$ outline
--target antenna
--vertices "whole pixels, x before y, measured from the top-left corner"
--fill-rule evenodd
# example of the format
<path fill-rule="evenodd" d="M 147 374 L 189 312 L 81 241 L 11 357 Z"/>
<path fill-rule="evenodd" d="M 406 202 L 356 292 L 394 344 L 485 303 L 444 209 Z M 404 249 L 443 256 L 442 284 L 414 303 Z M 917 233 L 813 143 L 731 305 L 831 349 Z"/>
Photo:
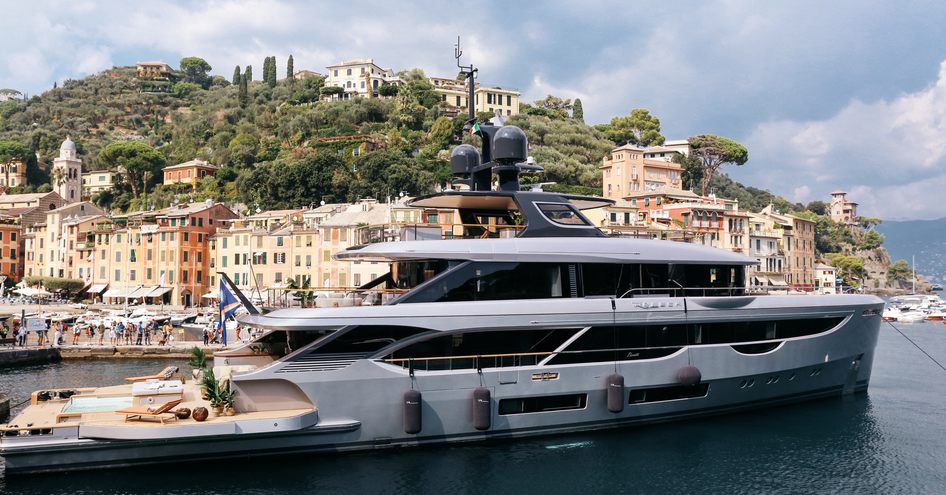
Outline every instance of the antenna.
<path fill-rule="evenodd" d="M 477 70 L 472 64 L 465 66 L 460 63 L 460 58 L 463 54 L 460 43 L 460 37 L 458 36 L 455 46 L 455 58 L 460 71 L 458 75 L 462 75 L 468 84 L 468 93 L 469 125 L 472 129 L 476 120 L 476 116 L 474 104 L 475 100 L 475 75 Z"/>

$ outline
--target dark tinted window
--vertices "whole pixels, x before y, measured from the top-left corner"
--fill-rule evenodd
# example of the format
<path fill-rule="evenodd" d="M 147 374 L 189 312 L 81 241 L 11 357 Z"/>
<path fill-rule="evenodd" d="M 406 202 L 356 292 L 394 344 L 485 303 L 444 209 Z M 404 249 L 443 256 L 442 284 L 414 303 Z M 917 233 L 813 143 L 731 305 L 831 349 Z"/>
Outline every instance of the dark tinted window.
<path fill-rule="evenodd" d="M 320 353 L 347 353 L 354 352 L 361 353 L 372 352 L 383 348 L 398 341 L 429 330 L 423 328 L 400 326 L 385 326 L 363 325 L 347 330 L 340 330 L 339 336 L 313 352 Z"/>
<path fill-rule="evenodd" d="M 591 225 L 578 213 L 578 211 L 573 205 L 564 203 L 535 203 L 537 207 L 543 214 L 546 218 L 555 223 L 566 225 L 581 226 Z"/>
<path fill-rule="evenodd" d="M 568 297 L 570 293 L 567 265 L 550 263 L 468 263 L 446 274 L 441 278 L 402 299 L 401 303 L 528 299 Z"/>
<path fill-rule="evenodd" d="M 535 330 L 507 330 L 440 335 L 408 346 L 398 350 L 386 357 L 395 364 L 408 365 L 402 359 L 430 358 L 434 357 L 455 358 L 459 356 L 476 356 L 537 353 L 533 355 L 506 359 L 502 357 L 486 358 L 475 360 L 471 358 L 457 359 L 429 360 L 414 365 L 420 369 L 453 369 L 481 367 L 485 368 L 536 364 L 557 348 L 575 333 L 577 329 L 539 329 Z"/>
<path fill-rule="evenodd" d="M 540 412 L 582 409 L 585 407 L 587 400 L 587 394 L 569 394 L 567 395 L 503 399 L 499 401 L 498 412 L 501 415 L 510 415 Z"/>

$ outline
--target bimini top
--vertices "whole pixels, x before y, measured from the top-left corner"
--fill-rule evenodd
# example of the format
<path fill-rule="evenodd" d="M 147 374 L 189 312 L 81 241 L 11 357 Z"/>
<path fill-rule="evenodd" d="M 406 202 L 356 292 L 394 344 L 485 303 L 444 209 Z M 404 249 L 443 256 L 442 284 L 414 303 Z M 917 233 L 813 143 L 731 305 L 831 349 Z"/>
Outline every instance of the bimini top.
<path fill-rule="evenodd" d="M 692 244 L 670 241 L 621 238 L 565 237 L 523 238 L 499 239 L 439 240 L 387 242 L 349 248 L 333 255 L 338 260 L 379 261 L 384 262 L 418 260 L 454 260 L 524 262 L 622 263 L 669 263 L 751 265 L 758 264 L 756 259 L 721 249 Z"/>

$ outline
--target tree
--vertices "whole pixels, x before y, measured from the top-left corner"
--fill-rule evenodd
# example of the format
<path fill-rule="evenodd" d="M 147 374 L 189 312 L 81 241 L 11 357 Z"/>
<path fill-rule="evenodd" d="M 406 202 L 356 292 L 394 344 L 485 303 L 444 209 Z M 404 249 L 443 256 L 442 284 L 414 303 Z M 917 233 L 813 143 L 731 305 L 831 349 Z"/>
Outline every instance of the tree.
<path fill-rule="evenodd" d="M 237 66 L 235 66 L 232 78 L 232 85 L 236 85 L 240 84 L 242 78 L 241 74 L 240 67 L 238 64 Z"/>
<path fill-rule="evenodd" d="M 879 233 L 875 230 L 868 230 L 862 237 L 858 245 L 858 249 L 863 250 L 870 250 L 875 249 L 881 246 L 884 240 L 884 236 Z"/>
<path fill-rule="evenodd" d="M 388 83 L 383 83 L 379 88 L 378 92 L 380 96 L 389 97 L 395 97 L 398 93 L 398 88 L 396 85 Z"/>
<path fill-rule="evenodd" d="M 830 264 L 838 269 L 838 274 L 844 281 L 847 285 L 854 286 L 859 286 L 861 281 L 867 274 L 864 265 L 864 260 L 855 256 L 839 254 L 831 254 L 829 257 Z"/>
<path fill-rule="evenodd" d="M 245 107 L 249 101 L 248 88 L 248 82 L 247 73 L 243 73 L 240 77 L 238 92 L 238 99 L 241 107 Z"/>
<path fill-rule="evenodd" d="M 190 97 L 196 93 L 201 90 L 201 86 L 195 83 L 181 81 L 176 83 L 172 87 L 172 92 L 176 97 L 180 98 L 185 99 Z"/>
<path fill-rule="evenodd" d="M 551 111 L 562 118 L 568 118 L 568 113 L 572 108 L 572 100 L 568 99 L 563 99 L 559 97 L 551 95 L 547 95 L 545 98 L 534 101 L 534 106 Z"/>
<path fill-rule="evenodd" d="M 29 148 L 19 142 L 7 140 L 5 141 L 0 141 L 0 164 L 6 164 L 12 161 L 19 161 L 23 162 L 22 166 L 26 167 L 26 162 L 32 155 Z M 10 167 L 5 167 L 5 179 L 4 184 L 9 186 L 10 182 L 9 172 L 10 174 Z"/>
<path fill-rule="evenodd" d="M 140 193 L 147 192 L 148 182 L 161 176 L 161 170 L 166 162 L 164 156 L 145 143 L 133 141 L 118 141 L 109 144 L 99 152 L 98 161 L 114 172 L 118 173 L 122 180 L 130 187 L 133 198 L 137 199 Z"/>
<path fill-rule="evenodd" d="M 911 281 L 913 277 L 912 271 L 907 261 L 905 260 L 898 260 L 888 266 L 888 269 L 886 275 L 887 282 L 904 282 Z"/>
<path fill-rule="evenodd" d="M 689 154 L 675 153 L 671 161 L 680 165 L 682 169 L 681 180 L 681 188 L 687 190 L 693 190 L 699 187 L 703 177 L 703 166 L 700 160 L 694 154 Z"/>
<path fill-rule="evenodd" d="M 231 163 L 238 166 L 249 166 L 256 162 L 256 158 L 259 147 L 259 142 L 257 138 L 249 134 L 239 133 L 229 142 L 228 147 Z"/>
<path fill-rule="evenodd" d="M 290 54 L 287 61 L 286 78 L 289 84 L 293 84 L 295 79 L 294 76 L 294 60 L 292 55 Z"/>
<path fill-rule="evenodd" d="M 454 126 L 452 121 L 446 117 L 442 116 L 437 118 L 430 130 L 429 136 L 429 140 L 432 146 L 438 150 L 446 148 L 454 136 Z"/>
<path fill-rule="evenodd" d="M 581 100 L 576 98 L 574 101 L 572 108 L 572 118 L 580 122 L 584 123 L 583 112 L 583 108 Z"/>
<path fill-rule="evenodd" d="M 276 87 L 277 79 L 277 73 L 275 56 L 265 57 L 263 68 L 263 76 L 264 82 L 272 88 Z"/>
<path fill-rule="evenodd" d="M 628 116 L 612 118 L 611 123 L 595 127 L 604 132 L 616 145 L 633 144 L 644 147 L 663 144 L 666 138 L 660 133 L 661 128 L 659 118 L 650 114 L 648 109 L 638 108 L 632 110 Z"/>
<path fill-rule="evenodd" d="M 181 59 L 180 64 L 180 69 L 184 74 L 184 81 L 196 84 L 205 89 L 209 88 L 211 80 L 209 73 L 213 68 L 204 59 L 197 57 L 186 57 Z"/>
<path fill-rule="evenodd" d="M 810 202 L 805 206 L 806 210 L 810 211 L 818 215 L 824 216 L 829 214 L 830 206 L 827 202 L 815 200 Z"/>
<path fill-rule="evenodd" d="M 872 217 L 858 216 L 856 220 L 859 225 L 864 229 L 868 229 L 874 226 L 882 224 L 882 219 L 878 217 Z"/>
<path fill-rule="evenodd" d="M 727 138 L 713 135 L 699 135 L 688 139 L 691 152 L 703 163 L 703 177 L 700 183 L 701 194 L 705 196 L 710 182 L 717 171 L 725 164 L 743 165 L 748 159 L 748 152 L 744 146 Z"/>
<path fill-rule="evenodd" d="M 248 82 L 253 80 L 252 69 L 252 65 L 247 65 L 244 71 L 244 74 Z"/>

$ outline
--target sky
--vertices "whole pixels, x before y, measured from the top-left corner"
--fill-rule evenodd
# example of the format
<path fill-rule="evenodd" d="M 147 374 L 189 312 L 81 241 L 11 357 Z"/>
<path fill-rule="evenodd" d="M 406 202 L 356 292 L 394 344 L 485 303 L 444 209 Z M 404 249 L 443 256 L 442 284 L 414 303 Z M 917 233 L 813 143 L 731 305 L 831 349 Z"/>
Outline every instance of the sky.
<path fill-rule="evenodd" d="M 481 83 L 518 89 L 528 102 L 549 95 L 582 99 L 586 123 L 601 123 L 643 107 L 661 119 L 663 134 L 670 140 L 715 133 L 735 140 L 748 147 L 750 159 L 744 166 L 723 169 L 737 180 L 778 193 L 793 201 L 828 200 L 830 191 L 844 189 L 860 206 L 860 214 L 893 219 L 931 219 L 946 216 L 937 198 L 946 184 L 946 22 L 946 2 L 794 1 L 728 1 L 518 2 L 483 0 L 476 2 L 309 2 L 282 0 L 186 1 L 152 0 L 145 2 L 93 0 L 27 2 L 0 0 L 4 18 L 4 48 L 0 54 L 0 88 L 14 88 L 34 96 L 51 87 L 54 81 L 79 78 L 115 66 L 132 65 L 139 60 L 163 60 L 176 67 L 182 56 L 200 56 L 212 64 L 214 73 L 230 78 L 235 65 L 253 65 L 259 75 L 264 57 L 275 55 L 282 75 L 288 54 L 294 57 L 295 68 L 325 72 L 325 65 L 355 58 L 373 58 L 379 65 L 399 70 L 420 67 L 429 75 L 455 76 L 454 45 L 460 35 L 464 62 L 478 66 Z"/>

